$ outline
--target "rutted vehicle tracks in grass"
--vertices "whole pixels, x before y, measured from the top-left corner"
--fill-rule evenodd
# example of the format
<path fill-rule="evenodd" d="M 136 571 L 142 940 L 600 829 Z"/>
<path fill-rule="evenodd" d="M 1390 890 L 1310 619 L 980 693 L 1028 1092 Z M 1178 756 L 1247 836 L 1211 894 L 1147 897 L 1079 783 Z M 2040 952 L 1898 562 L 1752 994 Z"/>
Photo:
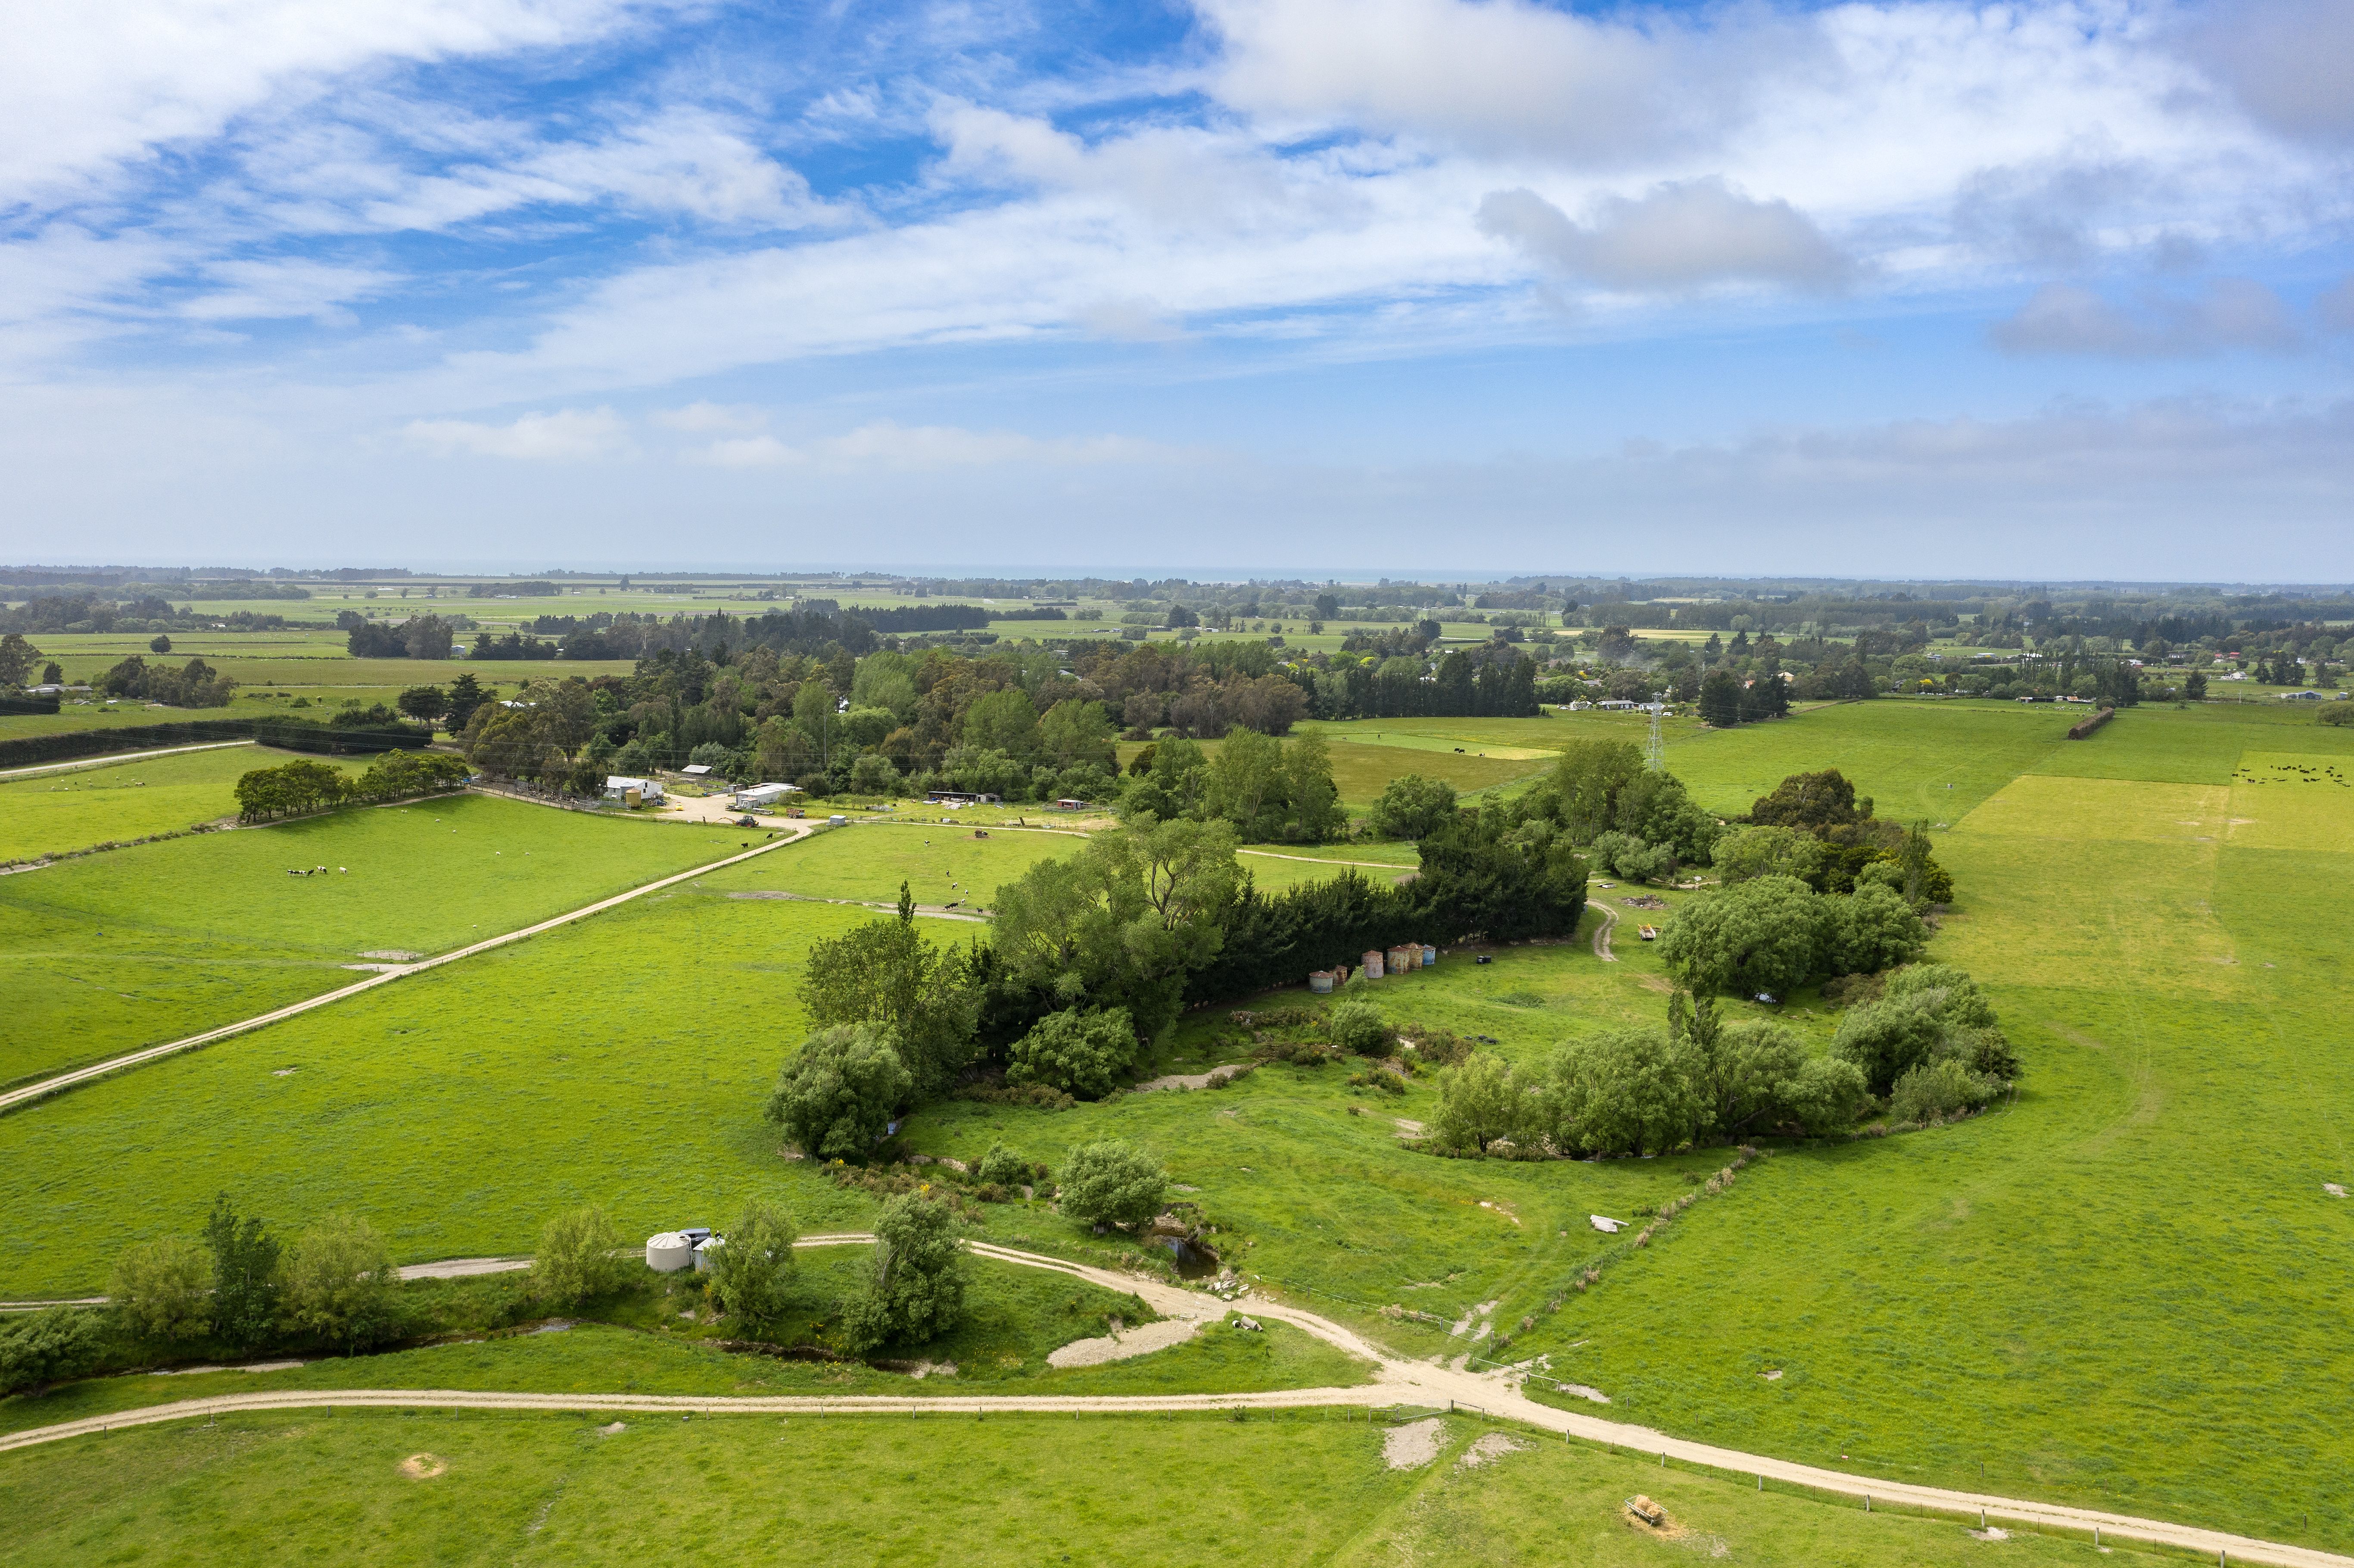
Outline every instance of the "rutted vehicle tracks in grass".
<path fill-rule="evenodd" d="M 818 826 L 813 823 L 791 823 L 774 841 L 684 872 L 668 875 L 556 916 L 438 956 L 413 962 L 389 965 L 369 978 L 270 1012 L 181 1039 L 154 1045 L 0 1093 L 0 1114 L 92 1080 L 264 1027 L 406 978 L 552 930 L 678 884 L 697 878 L 800 842 Z"/>
<path fill-rule="evenodd" d="M 1283 1322 L 1376 1365 L 1375 1380 L 1361 1385 L 1219 1394 L 1114 1396 L 1057 1395 L 853 1395 L 723 1396 L 379 1389 L 274 1391 L 198 1399 L 115 1413 L 0 1436 L 0 1453 L 136 1426 L 242 1413 L 318 1408 L 452 1409 L 702 1414 L 906 1415 L 1175 1413 L 1329 1407 L 1457 1409 L 1737 1476 L 1925 1511 L 2031 1527 L 2168 1545 L 2230 1560 L 2281 1564 L 2283 1568 L 2354 1568 L 2354 1557 L 2156 1520 L 1853 1475 L 1668 1436 L 1651 1429 L 1563 1411 L 1525 1399 L 1507 1375 L 1463 1372 L 1390 1356 L 1341 1324 L 1280 1303 L 1253 1298 L 1252 1314 Z M 1140 1298 L 1163 1315 L 1223 1311 L 1225 1303 L 1168 1283 L 981 1242 L 966 1244 L 978 1255 L 1061 1273 Z M 874 1240 L 869 1234 L 845 1233 L 802 1237 L 797 1245 L 855 1245 Z"/>

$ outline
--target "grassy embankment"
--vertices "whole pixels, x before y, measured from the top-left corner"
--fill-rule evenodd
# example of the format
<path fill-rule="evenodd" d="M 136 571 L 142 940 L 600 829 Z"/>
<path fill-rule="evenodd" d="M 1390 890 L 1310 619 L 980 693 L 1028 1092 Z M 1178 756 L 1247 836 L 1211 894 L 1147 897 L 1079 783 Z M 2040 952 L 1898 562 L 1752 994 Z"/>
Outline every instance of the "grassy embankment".
<path fill-rule="evenodd" d="M 739 850 L 742 832 L 604 820 L 487 797 L 466 796 L 393 808 L 352 810 L 281 825 L 145 844 L 0 877 L 0 989 L 14 1003 L 0 1014 L 0 1082 L 14 1081 L 242 1019 L 362 978 L 347 968 L 371 951 L 431 955 L 541 919 Z M 327 875 L 287 876 L 287 869 L 328 865 Z"/>

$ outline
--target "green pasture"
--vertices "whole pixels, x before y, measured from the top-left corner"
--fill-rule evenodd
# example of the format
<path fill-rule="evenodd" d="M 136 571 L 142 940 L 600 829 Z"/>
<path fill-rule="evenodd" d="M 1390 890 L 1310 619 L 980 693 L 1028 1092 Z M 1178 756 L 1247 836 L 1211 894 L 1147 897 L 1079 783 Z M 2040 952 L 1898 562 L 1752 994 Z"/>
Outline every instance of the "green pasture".
<path fill-rule="evenodd" d="M 1222 1255 L 1278 1290 L 1417 1354 L 1550 1354 L 1557 1375 L 1608 1393 L 1615 1415 L 1731 1446 L 1946 1486 L 1992 1489 L 2123 1509 L 2338 1548 L 2354 1543 L 2354 1490 L 2337 1461 L 2350 1361 L 2339 1329 L 2354 1210 L 2322 1183 L 2354 1184 L 2354 1060 L 2332 1048 L 2354 991 L 2345 961 L 2343 821 L 2332 786 L 2230 781 L 2301 756 L 2335 767 L 2334 732 L 2179 709 L 2133 712 L 2083 743 L 2044 705 L 1876 703 L 1826 707 L 1779 723 L 1670 741 L 1670 764 L 1719 809 L 1741 809 L 1787 771 L 1840 766 L 1892 816 L 1956 801 L 1937 850 L 1960 888 L 1932 951 L 1986 982 L 2028 1066 L 2019 1099 L 1973 1121 L 1903 1136 L 1781 1150 L 1638 1250 L 1592 1231 L 1589 1213 L 1638 1220 L 1720 1166 L 1725 1151 L 1598 1163 L 1444 1160 L 1406 1151 L 1399 1137 L 1437 1102 L 1428 1079 L 1394 1097 L 1346 1086 L 1347 1067 L 1266 1066 L 1225 1089 L 1133 1095 L 1063 1112 L 957 1100 L 924 1108 L 904 1130 L 916 1149 L 970 1159 L 1000 1138 L 1034 1160 L 1107 1135 L 1147 1144 L 1203 1208 Z M 76 1294 L 102 1285 L 108 1259 L 136 1236 L 191 1228 L 218 1186 L 285 1224 L 336 1206 L 369 1213 L 405 1260 L 525 1249 L 550 1209 L 593 1198 L 639 1232 L 767 1192 L 811 1229 L 862 1224 L 873 1202 L 780 1152 L 757 1109 L 801 1030 L 794 969 L 809 942 L 868 916 L 857 910 L 731 895 L 775 886 L 790 856 L 837 853 L 845 885 L 883 872 L 863 841 L 918 827 L 838 832 L 546 937 L 0 1118 L 0 1203 L 48 1244 L 0 1261 L 0 1297 Z M 1487 966 L 1460 952 L 1375 991 L 1394 1020 L 1494 1037 L 1500 1053 L 1524 1059 L 1571 1035 L 1660 1016 L 1668 982 L 1623 917 L 1613 965 L 1592 954 L 1593 912 L 1575 942 L 1501 949 Z M 1008 1244 L 1100 1259 L 1112 1245 L 1032 1204 L 991 1206 L 987 1234 Z M 1214 1009 L 1187 1018 L 1150 1068 L 1185 1074 L 1248 1055 L 1248 1038 Z M 2168 779 L 2168 735 L 2196 754 L 2226 725 L 2243 743 L 2218 779 Z M 2139 779 L 2062 773 L 2114 738 Z M 1468 1541 L 1521 1552 L 1500 1512 L 1466 1506 Z M 1837 1018 L 1805 994 L 1782 1014 L 1825 1044 Z M 1387 1305 L 1487 1329 L 1479 1340 L 1380 1314 Z M 1570 1281 L 1600 1261 L 1602 1282 L 1581 1295 Z"/>
<path fill-rule="evenodd" d="M 0 780 L 0 863 L 67 853 L 106 842 L 128 841 L 236 817 L 235 782 L 244 772 L 295 760 L 301 754 L 249 746 L 232 746 Z M 350 776 L 362 770 L 366 764 L 351 759 L 322 758 Z"/>
<path fill-rule="evenodd" d="M 969 908 L 988 907 L 999 887 L 1015 880 L 1038 862 L 1068 854 L 1082 845 L 1083 838 L 1062 832 L 990 826 L 987 839 L 975 838 L 972 824 L 894 823 L 858 824 L 822 833 L 758 863 L 747 874 L 753 886 L 820 898 L 896 904 L 903 880 L 920 905 L 936 907 L 959 899 Z"/>
<path fill-rule="evenodd" d="M 1214 1311 L 1194 1338 L 1129 1359 L 1089 1367 L 1053 1368 L 1045 1358 L 1061 1345 L 1106 1334 L 1115 1316 L 1130 1329 L 1155 1319 L 1138 1299 L 1043 1269 L 970 1255 L 967 1323 L 931 1344 L 890 1347 L 894 1359 L 930 1363 L 938 1370 L 920 1379 L 855 1361 L 802 1361 L 727 1351 L 707 1341 L 728 1337 L 726 1321 L 689 1327 L 663 1304 L 663 1323 L 624 1326 L 595 1319 L 355 1357 L 333 1357 L 270 1372 L 192 1371 L 99 1377 L 0 1400 L 0 1434 L 184 1401 L 242 1393 L 368 1388 L 735 1396 L 832 1394 L 919 1398 L 993 1395 L 1144 1396 L 1355 1385 L 1366 1380 L 1372 1365 L 1278 1321 L 1248 1333 Z M 870 1249 L 855 1245 L 801 1249 L 792 1290 L 799 1317 L 834 1312 L 862 1288 Z"/>
<path fill-rule="evenodd" d="M 1719 731 L 1678 720 L 1665 735 L 1665 766 L 1690 787 L 1698 801 L 1723 814 L 1744 813 L 1787 775 L 1836 767 L 1874 800 L 1879 816 L 1954 823 L 1990 793 L 2050 754 L 2065 741 L 2066 729 L 2084 714 L 2039 704 L 1885 701 L 1825 705 L 1787 718 Z"/>
<path fill-rule="evenodd" d="M 1240 863 L 1261 893 L 1278 893 L 1306 883 L 1325 881 L 1352 867 L 1375 883 L 1392 882 L 1416 869 L 1412 863 L 1402 864 L 1387 860 L 1359 864 L 1329 855 L 1301 856 L 1288 849 L 1272 848 L 1264 850 L 1245 850 L 1239 856 Z"/>
<path fill-rule="evenodd" d="M 64 732 L 75 732 L 90 728 L 178 722 L 195 718 L 229 716 L 219 710 L 175 710 L 150 708 L 137 702 L 113 703 L 64 701 L 58 715 L 26 714 L 0 715 L 0 741 Z"/>
<path fill-rule="evenodd" d="M 1958 1520 L 1893 1513 L 1689 1471 L 1461 1416 L 1443 1418 L 1437 1458 L 1420 1468 L 1391 1469 L 1383 1457 L 1388 1420 L 1313 1408 L 1227 1415 L 728 1416 L 604 1418 L 589 1414 L 356 1410 L 259 1413 L 125 1431 L 0 1456 L 0 1499 L 12 1507 L 12 1560 L 34 1565 L 123 1560 L 171 1563 L 629 1563 L 740 1555 L 746 1542 L 790 1542 L 793 1559 L 818 1565 L 1108 1563 L 1479 1564 L 1572 1561 L 1608 1568 L 1649 1568 L 1716 1557 L 1770 1565 L 1981 1564 L 1989 1551 L 2027 1564 L 2074 1560 L 2091 1550 L 2083 1541 L 2020 1532 L 1991 1548 Z M 1677 1529 L 1664 1540 L 1628 1522 L 1622 1502 L 1638 1491 L 1666 1507 Z M 1482 1437 L 1492 1446 L 1476 1467 L 1466 1457 Z M 2111 1548 L 2119 1563 L 2158 1559 Z"/>
<path fill-rule="evenodd" d="M 303 821 L 140 845 L 0 877 L 0 989 L 14 1003 L 0 1013 L 0 1082 L 20 1079 L 232 1022 L 362 978 L 349 968 L 372 952 L 437 953 L 534 922 L 740 850 L 743 832 L 608 820 L 472 794 L 408 806 L 345 810 Z M 292 877 L 288 870 L 324 864 L 326 874 Z"/>
<path fill-rule="evenodd" d="M 1522 779 L 1539 776 L 1551 765 L 1548 758 L 1487 758 L 1427 748 L 1409 748 L 1379 744 L 1342 744 L 1331 747 L 1332 775 L 1342 804 L 1360 809 L 1370 807 L 1380 796 L 1391 779 L 1408 774 L 1446 780 L 1465 795 Z"/>

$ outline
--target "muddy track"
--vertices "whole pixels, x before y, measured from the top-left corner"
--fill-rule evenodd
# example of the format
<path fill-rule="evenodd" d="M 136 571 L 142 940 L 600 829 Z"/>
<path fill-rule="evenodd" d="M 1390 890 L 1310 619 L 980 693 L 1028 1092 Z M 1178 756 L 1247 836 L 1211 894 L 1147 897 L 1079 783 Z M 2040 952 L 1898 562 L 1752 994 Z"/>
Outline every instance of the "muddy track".
<path fill-rule="evenodd" d="M 1618 917 L 1617 912 L 1606 904 L 1599 901 L 1593 901 L 1590 906 L 1598 910 L 1603 918 L 1601 926 L 1596 930 L 1593 939 L 1593 949 L 1597 959 L 1605 962 L 1617 962 L 1611 949 L 1611 937 Z"/>

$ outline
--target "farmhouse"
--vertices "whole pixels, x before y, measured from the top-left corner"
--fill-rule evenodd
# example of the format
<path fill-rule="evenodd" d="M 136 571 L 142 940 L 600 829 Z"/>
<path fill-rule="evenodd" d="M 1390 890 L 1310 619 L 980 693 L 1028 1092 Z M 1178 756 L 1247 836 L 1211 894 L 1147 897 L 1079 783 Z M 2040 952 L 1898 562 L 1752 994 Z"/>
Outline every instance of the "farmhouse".
<path fill-rule="evenodd" d="M 664 798 L 661 784 L 655 779 L 608 775 L 604 784 L 603 798 L 609 800 L 627 804 L 631 794 L 635 793 L 639 802 L 659 801 Z"/>
<path fill-rule="evenodd" d="M 926 803 L 961 806 L 1002 804 L 1002 796 L 996 793 L 951 790 L 934 790 L 926 795 Z"/>

